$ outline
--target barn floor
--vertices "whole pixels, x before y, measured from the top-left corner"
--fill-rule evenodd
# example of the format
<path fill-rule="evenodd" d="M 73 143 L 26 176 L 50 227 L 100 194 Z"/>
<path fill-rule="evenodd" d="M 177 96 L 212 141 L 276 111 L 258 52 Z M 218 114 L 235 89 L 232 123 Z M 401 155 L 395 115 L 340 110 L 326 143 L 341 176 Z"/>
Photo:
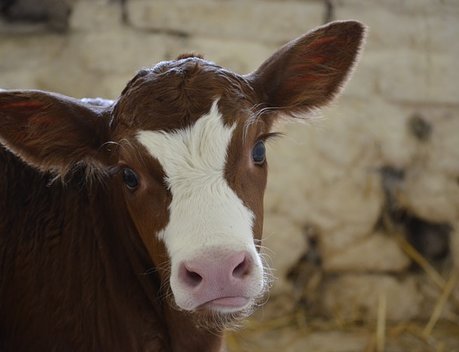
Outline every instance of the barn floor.
<path fill-rule="evenodd" d="M 366 325 L 360 322 L 344 322 L 315 319 L 306 321 L 304 313 L 299 310 L 293 312 L 279 311 L 277 306 L 274 314 L 274 304 L 268 303 L 264 308 L 245 322 L 241 329 L 227 334 L 226 342 L 229 352 L 321 352 L 459 352 L 459 321 L 439 321 L 426 337 L 422 334 L 427 322 L 411 322 L 391 324 L 388 322 Z"/>

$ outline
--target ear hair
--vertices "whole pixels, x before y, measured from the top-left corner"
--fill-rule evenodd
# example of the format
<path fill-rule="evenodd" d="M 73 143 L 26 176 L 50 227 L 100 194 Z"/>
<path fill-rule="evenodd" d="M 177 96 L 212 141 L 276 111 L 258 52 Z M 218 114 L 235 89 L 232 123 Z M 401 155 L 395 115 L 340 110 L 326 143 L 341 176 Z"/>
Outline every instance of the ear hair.
<path fill-rule="evenodd" d="M 108 119 L 104 114 L 105 109 L 99 106 L 94 107 L 79 100 L 58 94 L 33 90 L 23 90 L 21 91 L 6 91 L 0 92 L 0 141 L 13 153 L 30 165 L 42 171 L 52 171 L 63 177 L 74 167 L 83 164 L 92 172 L 106 162 L 102 147 L 109 139 Z"/>
<path fill-rule="evenodd" d="M 336 21 L 315 29 L 300 37 L 288 43 L 276 52 L 255 71 L 246 77 L 253 86 L 259 97 L 261 107 L 268 113 L 272 111 L 279 112 L 292 116 L 305 113 L 323 106 L 331 101 L 341 91 L 343 86 L 350 76 L 357 61 L 364 42 L 366 27 L 357 21 Z"/>

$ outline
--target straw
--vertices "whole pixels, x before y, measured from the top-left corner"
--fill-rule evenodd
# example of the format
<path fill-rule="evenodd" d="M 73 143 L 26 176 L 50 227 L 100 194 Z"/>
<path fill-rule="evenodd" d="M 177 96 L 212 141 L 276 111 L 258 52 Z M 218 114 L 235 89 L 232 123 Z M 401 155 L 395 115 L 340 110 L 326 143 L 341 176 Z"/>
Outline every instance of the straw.
<path fill-rule="evenodd" d="M 444 287 L 443 291 L 438 300 L 435 306 L 431 316 L 428 322 L 423 331 L 423 336 L 427 338 L 430 336 L 434 327 L 438 321 L 444 309 L 445 305 L 455 286 L 458 278 L 458 272 L 453 272 L 449 279 Z"/>
<path fill-rule="evenodd" d="M 385 348 L 386 323 L 386 309 L 387 311 L 386 297 L 385 293 L 380 293 L 378 304 L 377 320 L 376 333 L 376 352 L 384 352 Z"/>
<path fill-rule="evenodd" d="M 427 259 L 422 256 L 413 246 L 400 235 L 396 235 L 395 237 L 401 248 L 404 252 L 424 270 L 427 275 L 439 288 L 443 289 L 445 285 L 445 281 L 441 275 L 434 269 Z"/>

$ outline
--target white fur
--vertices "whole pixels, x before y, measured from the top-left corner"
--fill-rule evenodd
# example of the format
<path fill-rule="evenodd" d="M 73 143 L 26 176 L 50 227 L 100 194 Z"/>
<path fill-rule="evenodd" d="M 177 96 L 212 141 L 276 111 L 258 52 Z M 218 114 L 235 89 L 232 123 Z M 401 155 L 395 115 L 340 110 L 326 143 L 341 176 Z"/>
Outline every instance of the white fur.
<path fill-rule="evenodd" d="M 187 310 L 195 309 L 196 305 L 190 292 L 182 287 L 177 276 L 180 262 L 204 256 L 214 250 L 225 251 L 247 251 L 252 257 L 255 265 L 247 292 L 247 297 L 256 297 L 263 287 L 263 271 L 261 261 L 253 242 L 252 226 L 254 217 L 252 211 L 248 209 L 229 186 L 224 176 L 227 152 L 235 127 L 226 127 L 223 123 L 222 116 L 215 100 L 208 114 L 203 116 L 191 127 L 168 133 L 159 131 L 140 131 L 137 135 L 138 141 L 145 146 L 152 156 L 158 159 L 166 174 L 166 180 L 172 194 L 169 225 L 157 236 L 164 241 L 171 260 L 171 277 L 170 282 L 177 306 Z"/>

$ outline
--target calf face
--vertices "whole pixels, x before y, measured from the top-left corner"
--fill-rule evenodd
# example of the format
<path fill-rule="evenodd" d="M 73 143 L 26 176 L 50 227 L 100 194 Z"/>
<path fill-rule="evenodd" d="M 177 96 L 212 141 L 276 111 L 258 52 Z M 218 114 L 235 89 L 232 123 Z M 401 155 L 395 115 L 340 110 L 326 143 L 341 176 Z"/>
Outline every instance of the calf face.
<path fill-rule="evenodd" d="M 156 267 L 162 268 L 166 262 L 170 264 L 170 271 L 163 273 L 163 279 L 169 278 L 175 304 L 182 309 L 192 311 L 211 309 L 225 313 L 241 312 L 250 309 L 263 292 L 266 285 L 263 268 L 255 243 L 262 238 L 262 201 L 266 180 L 266 162 L 264 154 L 264 142 L 270 131 L 270 120 L 257 119 L 252 107 L 257 104 L 255 94 L 247 80 L 196 57 L 188 57 L 176 61 L 163 63 L 134 79 L 122 96 L 115 111 L 117 142 L 121 147 L 121 173 L 129 176 L 127 182 L 134 178 L 135 187 L 125 187 L 127 203 L 131 216 L 145 241 L 162 242 L 167 255 L 158 249 L 158 242 L 148 246 Z M 139 210 L 159 198 L 164 207 L 165 226 L 156 231 L 151 228 L 151 216 Z M 140 149 L 143 165 L 132 161 Z M 168 125 L 161 127 L 156 126 L 158 118 L 166 120 Z M 135 106 L 147 106 L 134 115 Z M 126 126 L 129 122 L 130 132 L 126 142 Z M 148 192 L 153 188 L 163 188 L 162 192 Z"/>
<path fill-rule="evenodd" d="M 263 227 L 263 196 L 266 184 L 267 166 L 264 143 L 273 135 L 271 130 L 276 119 L 287 116 L 297 117 L 328 102 L 335 96 L 352 69 L 363 38 L 364 27 L 355 21 L 331 23 L 288 43 L 250 75 L 241 76 L 195 56 L 184 56 L 141 71 L 133 78 L 113 105 L 91 103 L 40 91 L 0 92 L 0 139 L 11 151 L 36 168 L 63 176 L 74 167 L 82 164 L 100 179 L 112 178 L 110 192 L 122 192 L 122 204 L 115 204 L 126 208 L 135 230 L 141 238 L 162 281 L 175 307 L 190 312 L 204 322 L 216 317 L 226 322 L 247 314 L 265 292 L 268 282 L 259 251 Z"/>

